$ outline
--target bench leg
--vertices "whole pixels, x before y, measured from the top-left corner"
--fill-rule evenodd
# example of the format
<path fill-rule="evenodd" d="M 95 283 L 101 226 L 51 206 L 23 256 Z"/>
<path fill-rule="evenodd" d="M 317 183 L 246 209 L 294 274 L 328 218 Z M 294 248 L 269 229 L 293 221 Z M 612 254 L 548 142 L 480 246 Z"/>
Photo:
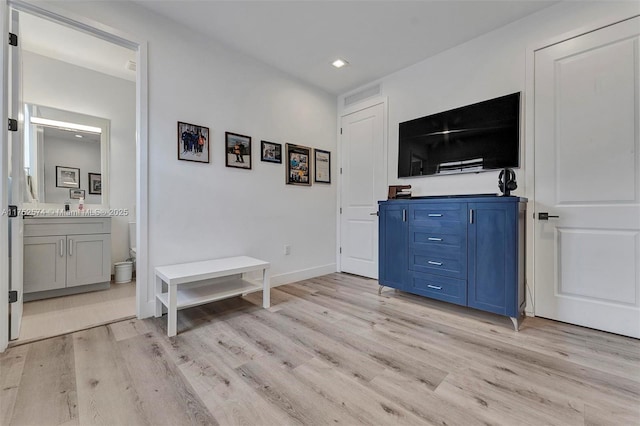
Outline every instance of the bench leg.
<path fill-rule="evenodd" d="M 266 308 L 265 309 L 270 307 L 270 286 L 268 270 L 267 268 L 263 269 L 263 308 Z"/>
<path fill-rule="evenodd" d="M 177 286 L 173 285 L 168 285 L 168 315 L 167 332 L 169 337 L 177 335 Z"/>
<path fill-rule="evenodd" d="M 163 281 L 157 276 L 155 276 L 155 317 L 161 317 L 162 315 L 162 311 L 163 305 L 162 303 L 157 296 L 161 294 L 162 292 L 162 283 Z"/>

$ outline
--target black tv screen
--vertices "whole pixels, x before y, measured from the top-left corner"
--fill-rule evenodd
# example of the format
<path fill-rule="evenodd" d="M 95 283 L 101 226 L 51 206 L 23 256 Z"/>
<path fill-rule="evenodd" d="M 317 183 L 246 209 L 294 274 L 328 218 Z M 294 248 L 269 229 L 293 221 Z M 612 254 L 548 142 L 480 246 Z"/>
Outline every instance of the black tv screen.
<path fill-rule="evenodd" d="M 520 92 L 408 121 L 399 124 L 399 142 L 398 177 L 406 177 L 476 172 L 519 166 L 520 124 Z"/>

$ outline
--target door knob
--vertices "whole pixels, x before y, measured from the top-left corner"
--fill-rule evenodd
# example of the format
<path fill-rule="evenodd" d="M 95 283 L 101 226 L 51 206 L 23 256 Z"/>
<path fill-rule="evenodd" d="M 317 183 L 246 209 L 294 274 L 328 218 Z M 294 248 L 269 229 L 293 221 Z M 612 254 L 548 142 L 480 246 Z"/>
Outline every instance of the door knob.
<path fill-rule="evenodd" d="M 538 219 L 541 220 L 547 220 L 550 218 L 559 218 L 559 216 L 557 215 L 550 215 L 546 212 L 539 212 L 538 215 Z"/>

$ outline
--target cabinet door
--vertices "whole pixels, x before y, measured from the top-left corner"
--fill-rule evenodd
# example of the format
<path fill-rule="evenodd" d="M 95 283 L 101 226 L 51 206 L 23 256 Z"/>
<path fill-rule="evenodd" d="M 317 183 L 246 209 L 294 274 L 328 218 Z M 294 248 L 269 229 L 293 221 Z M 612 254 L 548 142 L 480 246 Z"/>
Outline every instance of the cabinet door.
<path fill-rule="evenodd" d="M 24 237 L 24 250 L 23 259 L 24 273 L 23 277 L 24 283 L 24 293 L 28 293 L 58 289 L 65 287 L 66 277 L 66 236 L 48 236 L 46 237 Z"/>
<path fill-rule="evenodd" d="M 67 287 L 106 282 L 110 282 L 111 276 L 110 234 L 94 234 L 92 235 L 69 235 L 67 238 Z"/>
<path fill-rule="evenodd" d="M 379 284 L 398 289 L 403 289 L 407 286 L 408 264 L 408 206 L 404 203 L 400 204 L 392 203 L 380 205 L 379 231 L 380 237 L 379 260 Z"/>
<path fill-rule="evenodd" d="M 468 289 L 467 300 L 468 306 L 503 315 L 517 316 L 517 270 L 518 254 L 517 247 L 518 204 L 506 202 L 498 203 L 469 203 L 468 248 Z"/>

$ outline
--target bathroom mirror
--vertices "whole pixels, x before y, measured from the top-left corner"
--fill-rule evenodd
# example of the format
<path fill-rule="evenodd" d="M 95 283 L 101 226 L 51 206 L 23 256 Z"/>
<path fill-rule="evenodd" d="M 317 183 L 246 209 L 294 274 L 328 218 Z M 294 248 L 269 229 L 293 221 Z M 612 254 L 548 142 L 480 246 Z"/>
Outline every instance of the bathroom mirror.
<path fill-rule="evenodd" d="M 110 122 L 106 119 L 54 108 L 31 104 L 25 104 L 24 165 L 25 201 L 40 205 L 49 205 L 56 208 L 69 201 L 72 205 L 79 202 L 79 198 L 83 197 L 88 208 L 109 208 L 109 132 Z"/>

